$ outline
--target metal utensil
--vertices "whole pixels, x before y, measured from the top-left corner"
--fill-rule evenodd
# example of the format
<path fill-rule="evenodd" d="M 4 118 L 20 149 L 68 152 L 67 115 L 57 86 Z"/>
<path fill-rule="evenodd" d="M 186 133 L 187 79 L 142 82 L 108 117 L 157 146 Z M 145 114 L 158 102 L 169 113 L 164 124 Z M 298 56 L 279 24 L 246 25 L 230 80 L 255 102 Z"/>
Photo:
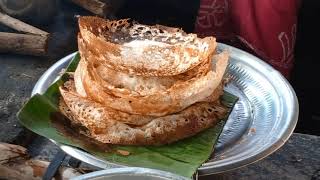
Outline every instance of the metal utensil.
<path fill-rule="evenodd" d="M 97 171 L 73 178 L 70 180 L 129 180 L 127 179 L 134 180 L 183 180 L 187 180 L 189 179 L 181 176 L 180 176 L 167 172 L 152 169 L 133 167 L 131 168 L 117 168 L 105 170 Z"/>
<path fill-rule="evenodd" d="M 298 101 L 293 89 L 284 77 L 280 73 L 258 58 L 239 49 L 219 43 L 218 48 L 219 51 L 226 49 L 230 50 L 230 61 L 226 75 L 230 78 L 230 82 L 225 89 L 225 90 L 237 95 L 240 99 L 235 106 L 220 137 L 215 149 L 215 156 L 198 168 L 199 175 L 205 175 L 223 172 L 253 163 L 269 155 L 281 147 L 288 139 L 292 133 L 296 125 L 298 117 Z M 33 89 L 32 94 L 40 93 L 44 93 L 50 84 L 56 80 L 61 69 L 66 67 L 75 54 L 75 52 L 57 62 L 43 74 Z M 100 168 L 121 167 L 121 165 L 105 161 L 82 150 L 57 143 L 61 149 L 70 155 L 78 159 Z"/>

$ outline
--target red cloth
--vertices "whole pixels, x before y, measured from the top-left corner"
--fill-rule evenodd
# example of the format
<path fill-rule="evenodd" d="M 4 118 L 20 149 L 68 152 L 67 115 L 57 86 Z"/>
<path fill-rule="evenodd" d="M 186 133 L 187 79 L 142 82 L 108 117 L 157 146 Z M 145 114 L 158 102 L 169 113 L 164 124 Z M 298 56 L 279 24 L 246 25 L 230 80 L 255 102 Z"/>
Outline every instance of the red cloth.
<path fill-rule="evenodd" d="M 218 41 L 236 39 L 240 40 L 242 44 L 254 52 L 258 56 L 273 66 L 288 78 L 293 65 L 294 54 L 293 54 L 296 36 L 297 20 L 297 15 L 299 4 L 298 0 L 201 0 L 199 11 L 195 26 L 195 32 L 202 36 L 207 36 L 212 35 L 216 36 Z"/>

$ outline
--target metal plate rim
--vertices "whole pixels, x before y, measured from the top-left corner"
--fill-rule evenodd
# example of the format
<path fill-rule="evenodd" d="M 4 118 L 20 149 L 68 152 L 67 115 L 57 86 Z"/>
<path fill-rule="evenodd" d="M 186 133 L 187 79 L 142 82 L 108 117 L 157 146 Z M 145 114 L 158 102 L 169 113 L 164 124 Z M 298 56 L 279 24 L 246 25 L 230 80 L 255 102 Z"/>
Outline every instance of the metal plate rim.
<path fill-rule="evenodd" d="M 228 164 L 214 164 L 214 162 L 204 163 L 199 169 L 199 175 L 206 175 L 220 173 L 228 171 L 252 164 L 268 156 L 282 147 L 285 143 L 290 137 L 294 130 L 298 120 L 299 110 L 299 105 L 297 97 L 293 88 L 289 83 L 286 78 L 284 78 L 282 74 L 276 70 L 270 65 L 255 56 L 237 48 L 222 43 L 218 43 L 219 45 L 218 49 L 227 49 L 230 51 L 235 51 L 235 54 L 241 54 L 247 57 L 248 62 L 245 62 L 248 64 L 253 62 L 260 65 L 265 67 L 270 73 L 275 75 L 270 77 L 275 77 L 272 79 L 278 78 L 285 85 L 290 96 L 291 101 L 293 102 L 292 106 L 293 112 L 290 117 L 286 118 L 291 120 L 290 126 L 287 129 L 282 135 L 281 138 L 275 141 L 273 145 L 259 153 L 245 159 L 245 161 L 239 161 L 235 163 L 230 161 Z M 211 168 L 215 165 L 214 169 Z"/>
<path fill-rule="evenodd" d="M 227 49 L 231 52 L 230 54 L 232 55 L 232 51 L 240 54 L 245 57 L 249 57 L 248 60 L 249 62 L 256 63 L 264 68 L 274 75 L 271 77 L 275 77 L 282 82 L 286 89 L 289 94 L 290 101 L 293 102 L 292 107 L 293 110 L 289 119 L 291 123 L 289 125 L 286 130 L 279 139 L 275 141 L 273 145 L 265 149 L 261 152 L 252 156 L 248 157 L 244 160 L 236 162 L 232 162 L 226 163 L 222 165 L 216 165 L 213 169 L 214 162 L 204 163 L 198 170 L 200 175 L 206 175 L 224 172 L 227 171 L 251 164 L 264 158 L 271 154 L 277 150 L 288 140 L 290 136 L 293 132 L 298 120 L 298 107 L 299 107 L 297 98 L 295 93 L 293 89 L 286 79 L 277 71 L 268 64 L 256 57 L 237 48 L 227 45 L 218 42 L 218 47 L 221 49 Z M 70 146 L 63 145 L 52 140 L 51 141 L 58 145 L 61 149 L 70 155 L 80 160 L 98 167 L 101 168 L 105 168 L 126 167 L 125 165 L 117 164 L 102 160 L 86 152 Z M 75 52 L 61 59 L 51 66 L 40 78 L 34 87 L 31 96 L 39 92 L 43 92 L 47 89 L 43 89 L 43 87 L 46 83 L 51 73 L 59 68 L 61 69 L 61 66 L 65 64 L 65 65 L 74 57 L 77 52 Z"/>
<path fill-rule="evenodd" d="M 135 175 L 144 175 L 147 177 L 159 177 L 167 179 L 180 180 L 187 180 L 188 178 L 177 175 L 169 172 L 158 170 L 146 168 L 134 167 L 126 167 L 124 168 L 119 168 L 107 169 L 93 172 L 86 174 L 73 178 L 70 179 L 73 180 L 81 180 L 93 178 L 106 177 L 111 177 L 117 175 L 127 175 L 130 179 L 130 176 Z"/>

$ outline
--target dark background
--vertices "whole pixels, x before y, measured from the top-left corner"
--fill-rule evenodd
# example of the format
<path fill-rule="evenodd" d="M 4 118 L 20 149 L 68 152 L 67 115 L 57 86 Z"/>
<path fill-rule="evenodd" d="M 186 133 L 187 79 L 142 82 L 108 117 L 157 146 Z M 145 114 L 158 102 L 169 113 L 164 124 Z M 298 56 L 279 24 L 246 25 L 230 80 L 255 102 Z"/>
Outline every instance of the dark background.
<path fill-rule="evenodd" d="M 320 75 L 320 60 L 319 55 L 320 29 L 319 25 L 320 19 L 320 1 L 314 0 L 304 0 L 301 7 L 298 18 L 298 24 L 297 39 L 295 51 L 295 64 L 292 76 L 290 81 L 294 88 L 298 97 L 300 106 L 300 112 L 298 124 L 296 131 L 304 133 L 320 135 L 320 79 L 319 81 Z"/>
<path fill-rule="evenodd" d="M 184 30 L 188 32 L 192 32 L 194 28 L 194 25 L 200 4 L 200 0 L 133 0 L 135 1 L 130 0 L 126 0 L 121 8 L 117 12 L 115 15 L 119 18 L 127 18 L 129 17 L 136 20 L 141 23 L 149 24 L 153 24 L 157 23 L 169 26 L 180 27 Z"/>

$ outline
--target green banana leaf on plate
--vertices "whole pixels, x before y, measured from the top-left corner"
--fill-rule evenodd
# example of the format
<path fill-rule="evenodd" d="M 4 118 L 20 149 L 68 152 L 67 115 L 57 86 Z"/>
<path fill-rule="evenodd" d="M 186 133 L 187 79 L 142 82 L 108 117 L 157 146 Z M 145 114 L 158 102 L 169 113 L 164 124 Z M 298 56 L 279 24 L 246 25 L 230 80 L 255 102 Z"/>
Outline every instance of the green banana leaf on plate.
<path fill-rule="evenodd" d="M 54 84 L 53 83 L 43 95 L 37 94 L 30 99 L 18 113 L 18 117 L 21 124 L 30 130 L 40 135 L 59 143 L 79 148 L 97 157 L 110 162 L 124 165 L 150 168 L 168 171 L 187 177 L 191 177 L 196 172 L 198 167 L 206 161 L 211 155 L 215 145 L 228 117 L 224 118 L 214 127 L 208 129 L 194 136 L 168 145 L 158 146 L 129 146 L 111 145 L 99 146 L 95 144 L 88 145 L 88 138 L 82 137 L 78 134 L 74 135 L 74 133 L 68 131 L 68 124 L 65 124 L 63 116 L 59 116 L 58 103 L 60 95 L 58 88 L 61 85 L 68 79 L 68 72 L 74 72 L 78 64 L 80 57 L 78 53 L 70 63 L 64 74 Z M 230 113 L 238 98 L 227 92 L 225 92 L 222 98 L 222 102 L 227 106 Z M 118 152 L 129 152 L 128 156 Z"/>

